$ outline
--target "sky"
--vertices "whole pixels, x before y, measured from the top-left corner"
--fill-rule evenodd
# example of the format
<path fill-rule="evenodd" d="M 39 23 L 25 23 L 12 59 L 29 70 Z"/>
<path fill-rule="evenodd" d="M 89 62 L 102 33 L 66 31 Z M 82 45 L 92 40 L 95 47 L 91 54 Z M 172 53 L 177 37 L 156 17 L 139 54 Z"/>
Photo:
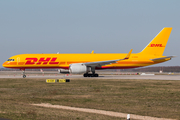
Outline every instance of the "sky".
<path fill-rule="evenodd" d="M 159 66 L 180 66 L 180 39 L 180 13 L 179 15 L 180 7 L 180 0 L 105 0 L 0 0 L 0 65 L 10 57 L 18 54 L 35 53 L 89 53 L 93 50 L 97 53 L 128 53 L 132 48 L 134 53 L 141 52 L 148 43 L 165 27 L 173 27 L 170 37 L 163 55 L 167 56 L 176 55 L 177 57 L 167 62 L 156 65 Z"/>

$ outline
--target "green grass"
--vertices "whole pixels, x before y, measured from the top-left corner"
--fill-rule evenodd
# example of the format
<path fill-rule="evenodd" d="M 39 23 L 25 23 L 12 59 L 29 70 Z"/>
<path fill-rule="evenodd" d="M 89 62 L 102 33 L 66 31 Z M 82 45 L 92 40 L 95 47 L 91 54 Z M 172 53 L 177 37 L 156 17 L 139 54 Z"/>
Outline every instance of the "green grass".
<path fill-rule="evenodd" d="M 40 103 L 49 103 L 57 105 L 71 106 L 76 107 L 97 109 L 104 110 L 134 114 L 146 116 L 151 116 L 156 117 L 180 119 L 180 81 L 144 80 L 115 80 L 77 79 L 73 79 L 68 83 L 46 83 L 44 79 L 0 79 L 0 118 L 19 119 L 79 119 L 83 120 L 90 119 L 119 119 L 119 118 L 93 114 L 74 111 L 70 111 L 58 109 L 36 107 L 29 104 Z"/>

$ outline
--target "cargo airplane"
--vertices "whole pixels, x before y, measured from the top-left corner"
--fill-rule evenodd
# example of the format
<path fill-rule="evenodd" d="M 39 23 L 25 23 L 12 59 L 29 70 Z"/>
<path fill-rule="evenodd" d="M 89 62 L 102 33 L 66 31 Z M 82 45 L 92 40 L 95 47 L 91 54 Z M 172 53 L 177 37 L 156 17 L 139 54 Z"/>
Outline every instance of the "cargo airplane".
<path fill-rule="evenodd" d="M 98 77 L 98 74 L 94 72 L 97 69 L 121 69 L 134 68 L 146 66 L 164 62 L 170 60 L 175 56 L 163 56 L 163 53 L 170 35 L 172 28 L 170 27 L 166 27 L 161 30 L 161 31 L 141 52 L 137 53 L 132 53 L 131 55 L 132 49 L 131 49 L 129 53 L 113 53 L 109 54 L 103 53 L 94 53 L 94 50 L 90 53 L 84 54 L 23 54 L 17 55 L 10 57 L 7 61 L 3 63 L 3 67 L 10 68 L 19 69 L 23 71 L 23 78 L 27 77 L 26 76 L 25 73 L 25 69 L 45 69 L 50 68 L 63 69 L 72 74 L 80 74 L 84 73 L 84 77 Z"/>

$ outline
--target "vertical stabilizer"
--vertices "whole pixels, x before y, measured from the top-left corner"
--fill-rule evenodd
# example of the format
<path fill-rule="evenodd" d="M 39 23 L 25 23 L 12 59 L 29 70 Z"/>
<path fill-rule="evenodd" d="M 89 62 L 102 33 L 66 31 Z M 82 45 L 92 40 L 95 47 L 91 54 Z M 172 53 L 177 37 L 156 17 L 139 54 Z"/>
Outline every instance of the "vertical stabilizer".
<path fill-rule="evenodd" d="M 166 46 L 168 40 L 172 29 L 171 27 L 167 27 L 163 28 L 157 36 L 139 53 L 144 54 L 149 54 L 157 56 L 162 56 Z"/>

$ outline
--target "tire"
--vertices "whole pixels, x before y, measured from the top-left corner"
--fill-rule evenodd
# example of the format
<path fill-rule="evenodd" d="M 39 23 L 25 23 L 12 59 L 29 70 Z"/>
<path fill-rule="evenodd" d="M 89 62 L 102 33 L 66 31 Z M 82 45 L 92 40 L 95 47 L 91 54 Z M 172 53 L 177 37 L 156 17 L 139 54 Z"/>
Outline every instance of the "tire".
<path fill-rule="evenodd" d="M 93 76 L 97 77 L 100 75 L 96 74 Z"/>
<path fill-rule="evenodd" d="M 26 75 L 23 75 L 23 78 L 26 78 Z"/>
<path fill-rule="evenodd" d="M 87 77 L 88 77 L 88 74 L 85 74 L 82 76 Z"/>
<path fill-rule="evenodd" d="M 92 74 L 88 74 L 88 77 L 93 77 Z"/>

